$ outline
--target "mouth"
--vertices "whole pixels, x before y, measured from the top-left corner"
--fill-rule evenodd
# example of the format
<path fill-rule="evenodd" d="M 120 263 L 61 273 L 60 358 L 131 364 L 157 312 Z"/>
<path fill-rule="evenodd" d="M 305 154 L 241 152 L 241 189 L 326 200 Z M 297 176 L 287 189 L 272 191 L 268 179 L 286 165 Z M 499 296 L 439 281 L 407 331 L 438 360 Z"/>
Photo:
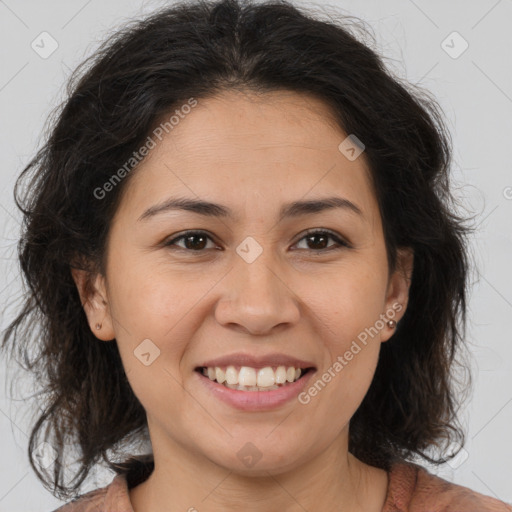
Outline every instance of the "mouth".
<path fill-rule="evenodd" d="M 193 373 L 197 374 L 199 386 L 210 397 L 226 404 L 230 407 L 247 413 L 260 412 L 269 412 L 293 403 L 308 385 L 316 372 L 316 368 L 312 366 L 295 367 L 291 366 L 280 366 L 276 367 L 266 366 L 256 368 L 244 366 L 233 366 L 224 367 L 198 366 Z"/>
<path fill-rule="evenodd" d="M 275 390 L 289 386 L 308 377 L 312 372 L 317 371 L 315 367 L 298 368 L 293 366 L 269 366 L 261 368 L 256 368 L 245 366 L 240 366 L 230 365 L 222 367 L 217 366 L 213 367 L 200 366 L 195 368 L 196 372 L 213 382 L 233 390 L 251 392 L 262 392 Z"/>

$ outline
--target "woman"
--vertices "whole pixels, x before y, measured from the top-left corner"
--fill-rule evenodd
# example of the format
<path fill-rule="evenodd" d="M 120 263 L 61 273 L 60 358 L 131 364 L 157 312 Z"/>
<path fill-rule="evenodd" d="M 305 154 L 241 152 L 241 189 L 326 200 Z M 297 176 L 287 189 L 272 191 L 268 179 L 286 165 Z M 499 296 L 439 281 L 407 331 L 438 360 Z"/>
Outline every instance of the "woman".
<path fill-rule="evenodd" d="M 117 473 L 110 485 L 81 495 L 59 508 L 59 512 L 272 510 L 429 511 L 511 511 L 505 503 L 440 479 L 412 461 L 414 455 L 439 464 L 450 458 L 430 452 L 448 442 L 464 443 L 455 412 L 458 406 L 449 374 L 464 336 L 468 264 L 466 235 L 470 229 L 450 210 L 449 175 L 451 145 L 435 100 L 409 91 L 386 71 L 379 57 L 340 25 L 318 20 L 285 2 L 252 4 L 226 0 L 216 3 L 189 3 L 163 10 L 114 34 L 70 85 L 70 94 L 47 142 L 20 177 L 35 171 L 22 205 L 27 223 L 21 242 L 21 265 L 31 291 L 24 308 L 5 333 L 4 346 L 32 347 L 31 370 L 43 372 L 48 400 L 30 438 L 29 460 L 42 482 L 58 497 L 69 499 L 101 458 Z M 69 439 L 78 451 L 80 467 L 73 486 L 64 483 Z M 151 441 L 146 454 L 136 453 L 132 442 Z M 33 453 L 37 448 L 46 464 L 35 463 Z M 43 326 L 41 338 L 35 338 L 35 325 Z M 34 336 L 21 337 L 21 327 Z"/>

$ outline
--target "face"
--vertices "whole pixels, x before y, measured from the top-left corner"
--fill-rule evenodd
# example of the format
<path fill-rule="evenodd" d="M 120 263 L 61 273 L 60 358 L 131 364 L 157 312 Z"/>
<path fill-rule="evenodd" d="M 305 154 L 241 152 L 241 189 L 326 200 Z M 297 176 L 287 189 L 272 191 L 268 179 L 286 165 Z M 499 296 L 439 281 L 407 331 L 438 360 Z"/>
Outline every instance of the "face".
<path fill-rule="evenodd" d="M 85 307 L 93 332 L 101 340 L 117 342 L 129 382 L 146 411 L 154 454 L 186 453 L 202 464 L 215 464 L 239 473 L 281 472 L 311 461 L 335 442 L 346 449 L 348 423 L 367 392 L 375 372 L 380 346 L 395 332 L 385 324 L 391 318 L 398 322 L 405 311 L 413 257 L 408 251 L 398 254 L 405 271 L 389 275 L 381 220 L 363 154 L 351 160 L 338 147 L 347 136 L 334 123 L 326 106 L 315 98 L 284 91 L 259 96 L 231 92 L 201 101 L 160 140 L 130 178 L 111 226 L 105 276 L 95 276 L 94 290 Z M 212 360 L 237 353 L 258 357 L 279 353 L 314 365 L 299 396 L 266 408 L 242 408 L 221 400 L 195 369 Z M 219 204 L 231 213 L 225 216 L 209 210 L 154 209 L 174 197 Z M 297 207 L 280 216 L 288 204 L 337 197 L 355 205 L 318 208 L 315 212 Z M 261 458 L 252 468 L 243 462 L 240 450 L 251 450 Z M 82 292 L 80 273 L 73 274 Z"/>

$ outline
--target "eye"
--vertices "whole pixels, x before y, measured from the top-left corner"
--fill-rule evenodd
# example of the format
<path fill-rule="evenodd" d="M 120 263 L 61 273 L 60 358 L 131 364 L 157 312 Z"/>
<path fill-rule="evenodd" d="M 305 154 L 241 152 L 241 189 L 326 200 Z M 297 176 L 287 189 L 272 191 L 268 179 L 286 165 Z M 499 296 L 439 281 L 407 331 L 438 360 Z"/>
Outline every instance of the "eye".
<path fill-rule="evenodd" d="M 206 240 L 213 240 L 206 232 L 202 231 L 188 231 L 183 234 L 165 243 L 166 248 L 168 246 L 176 245 L 176 242 L 183 240 L 186 247 L 178 246 L 182 249 L 189 250 L 196 252 L 201 252 L 201 250 L 205 248 Z"/>
<path fill-rule="evenodd" d="M 344 241 L 334 233 L 328 230 L 320 230 L 309 230 L 305 236 L 298 241 L 306 240 L 306 244 L 311 242 L 315 245 L 320 245 L 320 247 L 311 248 L 307 248 L 307 250 L 311 250 L 315 252 L 324 252 L 334 250 L 343 247 L 349 248 L 351 246 Z M 325 243 L 328 239 L 333 239 L 336 243 L 332 246 L 326 247 Z"/>
<path fill-rule="evenodd" d="M 317 229 L 308 231 L 305 236 L 300 239 L 298 243 L 306 239 L 306 245 L 311 243 L 318 247 L 306 247 L 306 250 L 310 250 L 314 252 L 325 252 L 345 247 L 349 249 L 350 245 L 335 234 L 328 230 L 321 230 Z M 213 241 L 211 237 L 204 231 L 188 231 L 164 244 L 167 247 L 175 245 L 182 249 L 196 252 L 200 252 L 207 247 L 208 240 Z M 326 246 L 326 242 L 330 239 L 336 242 L 330 246 Z M 176 243 L 183 241 L 184 246 L 180 246 Z"/>

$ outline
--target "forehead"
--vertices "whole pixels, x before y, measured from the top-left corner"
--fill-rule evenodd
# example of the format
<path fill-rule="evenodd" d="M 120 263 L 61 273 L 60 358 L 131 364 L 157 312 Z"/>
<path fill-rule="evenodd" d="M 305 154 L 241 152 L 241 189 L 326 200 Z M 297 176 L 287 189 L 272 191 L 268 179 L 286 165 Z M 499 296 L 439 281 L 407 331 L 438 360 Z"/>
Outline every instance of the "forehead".
<path fill-rule="evenodd" d="M 191 113 L 184 117 L 172 131 L 172 139 L 176 150 L 186 150 L 189 156 L 215 157 L 212 153 L 205 154 L 202 149 L 213 149 L 227 157 L 231 155 L 240 158 L 242 152 L 261 152 L 262 158 L 276 159 L 280 156 L 287 160 L 297 159 L 297 153 L 325 151 L 332 149 L 332 144 L 345 136 L 339 127 L 331 110 L 325 103 L 313 96 L 301 94 L 291 91 L 276 91 L 257 94 L 252 92 L 228 91 L 209 98 L 198 100 L 198 104 Z"/>
<path fill-rule="evenodd" d="M 156 145 L 134 172 L 126 193 L 128 201 L 141 214 L 143 208 L 177 193 L 217 202 L 222 198 L 231 205 L 233 210 L 252 210 L 266 204 L 269 211 L 273 202 L 279 203 L 330 195 L 335 191 L 358 204 L 370 213 L 376 207 L 364 154 L 351 162 L 338 147 L 348 137 L 337 124 L 332 112 L 326 104 L 315 97 L 288 91 L 278 91 L 262 94 L 245 93 L 230 91 L 205 99 L 198 99 L 195 107 L 159 139 L 153 136 Z M 172 113 L 161 120 L 168 120 Z"/>

